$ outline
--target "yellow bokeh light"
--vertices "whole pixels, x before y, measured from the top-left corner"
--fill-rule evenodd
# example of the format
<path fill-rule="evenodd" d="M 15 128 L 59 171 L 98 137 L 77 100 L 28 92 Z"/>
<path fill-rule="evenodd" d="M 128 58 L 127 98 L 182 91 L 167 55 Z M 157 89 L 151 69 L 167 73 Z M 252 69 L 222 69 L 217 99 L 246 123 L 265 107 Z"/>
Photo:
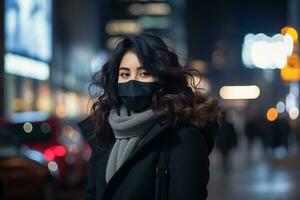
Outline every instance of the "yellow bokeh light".
<path fill-rule="evenodd" d="M 300 59 L 298 55 L 296 54 L 292 54 L 292 55 L 288 57 L 287 62 L 283 69 L 280 70 L 280 74 L 282 79 L 286 81 L 296 81 L 300 80 Z"/>
<path fill-rule="evenodd" d="M 267 112 L 267 118 L 269 121 L 273 121 L 277 119 L 278 115 L 278 113 L 276 109 L 277 108 L 270 108 Z"/>
<path fill-rule="evenodd" d="M 281 29 L 281 32 L 283 35 L 288 34 L 292 37 L 294 41 L 297 41 L 298 39 L 298 34 L 296 29 L 292 27 L 283 27 L 285 28 Z"/>
<path fill-rule="evenodd" d="M 66 113 L 65 106 L 62 104 L 61 104 L 57 106 L 56 109 L 56 115 L 61 118 L 65 117 Z"/>

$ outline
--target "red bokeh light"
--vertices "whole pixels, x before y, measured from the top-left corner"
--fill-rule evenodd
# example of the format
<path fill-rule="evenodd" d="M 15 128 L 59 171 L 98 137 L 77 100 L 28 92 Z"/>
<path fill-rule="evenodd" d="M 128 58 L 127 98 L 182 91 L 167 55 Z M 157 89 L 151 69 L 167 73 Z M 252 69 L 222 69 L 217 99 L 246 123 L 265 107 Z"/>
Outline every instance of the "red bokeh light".
<path fill-rule="evenodd" d="M 51 161 L 54 160 L 55 156 L 54 152 L 50 149 L 49 148 L 45 150 L 44 153 L 44 157 L 47 161 Z"/>
<path fill-rule="evenodd" d="M 57 146 L 52 146 L 47 148 L 44 152 L 44 157 L 49 163 L 49 161 L 53 161 L 55 158 L 56 157 L 62 157 L 66 155 L 67 151 L 65 147 L 61 145 Z"/>
<path fill-rule="evenodd" d="M 54 152 L 56 156 L 61 157 L 65 156 L 67 152 L 65 147 L 60 145 L 61 146 L 55 146 L 54 148 Z"/>

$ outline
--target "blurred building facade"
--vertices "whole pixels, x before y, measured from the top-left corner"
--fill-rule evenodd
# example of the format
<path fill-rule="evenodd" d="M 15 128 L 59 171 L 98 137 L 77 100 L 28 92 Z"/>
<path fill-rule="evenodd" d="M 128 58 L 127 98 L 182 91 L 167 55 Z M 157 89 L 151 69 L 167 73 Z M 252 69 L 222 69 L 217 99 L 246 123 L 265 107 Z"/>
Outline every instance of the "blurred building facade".
<path fill-rule="evenodd" d="M 147 31 L 161 36 L 179 55 L 185 64 L 185 57 L 194 60 L 193 65 L 204 72 L 203 82 L 211 89 L 213 94 L 218 94 L 223 85 L 244 85 L 257 84 L 261 90 L 260 98 L 248 101 L 240 100 L 223 101 L 225 106 L 242 109 L 247 105 L 252 103 L 257 105 L 257 110 L 265 110 L 266 104 L 273 105 L 284 98 L 290 89 L 289 83 L 283 82 L 277 70 L 248 69 L 244 67 L 241 57 L 242 38 L 249 32 L 277 33 L 285 25 L 292 25 L 299 28 L 299 2 L 295 0 L 285 0 L 277 1 L 272 4 L 272 12 L 267 15 L 262 11 L 256 12 L 255 16 L 261 19 L 260 23 L 251 17 L 258 4 L 253 1 L 233 2 L 201 2 L 185 0 L 151 0 L 147 1 L 115 0 L 93 0 L 86 2 L 78 0 L 67 0 L 63 1 L 55 0 L 48 1 L 44 0 L 35 1 L 3 0 L 1 4 L 1 28 L 0 39 L 1 67 L 0 76 L 1 84 L 0 91 L 3 95 L 0 102 L 0 108 L 1 115 L 10 118 L 16 114 L 33 111 L 41 116 L 45 113 L 62 117 L 73 117 L 87 114 L 90 107 L 88 87 L 91 82 L 92 74 L 99 70 L 117 41 L 125 34 L 136 33 Z M 28 12 L 34 12 L 32 20 L 19 20 L 18 16 L 29 17 Z M 270 7 L 268 2 L 259 3 L 263 11 Z M 28 36 L 26 40 L 22 39 L 22 34 Z M 23 66 L 29 63 L 29 67 Z"/>
<path fill-rule="evenodd" d="M 1 4 L 1 46 L 0 50 L 2 71 L 0 76 L 2 97 L 0 103 L 2 117 L 17 120 L 21 118 L 45 118 L 52 114 L 61 117 L 74 117 L 83 115 L 88 113 L 90 108 L 88 88 L 92 78 L 92 74 L 98 71 L 107 58 L 113 46 L 124 34 L 138 33 L 144 31 L 151 32 L 160 36 L 184 59 L 187 55 L 186 31 L 185 22 L 185 0 L 167 1 L 145 1 L 107 0 L 103 1 L 93 0 L 85 2 L 78 0 L 69 0 L 65 1 L 53 0 L 49 1 L 43 0 L 37 1 L 3 0 Z"/>
<path fill-rule="evenodd" d="M 4 116 L 4 68 L 1 66 L 4 66 L 4 62 L 3 58 L 4 52 L 4 11 L 4 1 L 1 1 L 0 4 L 0 67 L 0 98 L 0 116 Z"/>
<path fill-rule="evenodd" d="M 163 38 L 165 42 L 177 51 L 180 55 L 187 56 L 186 30 L 185 23 L 185 0 L 167 0 L 159 1 L 155 0 L 143 1 L 117 0 L 109 1 L 108 7 L 111 11 L 105 25 L 106 39 L 106 45 L 107 49 L 112 49 L 120 37 L 124 34 L 138 33 L 144 31 L 153 33 Z"/>
<path fill-rule="evenodd" d="M 1 14 L 4 14 L 1 18 L 2 37 L 1 44 L 2 49 L 1 54 L 2 77 L 3 95 L 1 106 L 4 109 L 1 115 L 14 120 L 15 119 L 31 117 L 44 118 L 50 115 L 56 115 L 60 117 L 72 117 L 84 114 L 87 110 L 86 106 L 87 102 L 87 94 L 86 90 L 89 83 L 91 75 L 90 70 L 90 58 L 96 50 L 98 44 L 97 38 L 100 32 L 95 26 L 98 22 L 96 2 L 90 1 L 86 3 L 70 1 L 28 1 L 6 0 L 1 2 Z M 77 14 L 81 12 L 80 17 Z"/>

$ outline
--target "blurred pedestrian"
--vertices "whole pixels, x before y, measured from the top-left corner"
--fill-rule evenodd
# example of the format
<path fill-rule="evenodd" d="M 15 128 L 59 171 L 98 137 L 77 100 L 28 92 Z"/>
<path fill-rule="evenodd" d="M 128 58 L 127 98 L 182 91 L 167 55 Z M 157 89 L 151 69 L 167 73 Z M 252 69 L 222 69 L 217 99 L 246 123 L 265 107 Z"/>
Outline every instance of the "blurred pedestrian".
<path fill-rule="evenodd" d="M 270 128 L 269 145 L 272 151 L 273 149 L 280 147 L 284 147 L 287 152 L 288 150 L 288 140 L 290 133 L 290 126 L 288 120 L 283 116 L 281 116 L 275 120 L 271 122 L 269 122 Z"/>
<path fill-rule="evenodd" d="M 213 147 L 216 130 L 218 126 L 219 108 L 217 101 L 213 98 L 188 85 L 187 76 L 192 76 L 187 68 L 183 68 L 179 63 L 177 55 L 158 37 L 150 34 L 143 33 L 138 35 L 127 36 L 115 47 L 109 60 L 95 76 L 93 85 L 103 89 L 93 106 L 91 116 L 78 124 L 91 145 L 92 151 L 88 169 L 87 194 L 86 199 L 143 200 L 165 199 L 176 200 L 202 200 L 207 198 L 207 185 L 209 178 L 209 162 L 208 157 Z"/>
<path fill-rule="evenodd" d="M 222 114 L 221 126 L 219 129 L 217 136 L 216 146 L 220 152 L 221 153 L 222 163 L 222 168 L 224 173 L 228 173 L 230 169 L 230 156 L 231 152 L 237 145 L 237 135 L 233 125 L 228 119 L 228 115 L 227 112 L 223 111 Z"/>
<path fill-rule="evenodd" d="M 252 149 L 253 144 L 255 140 L 256 139 L 260 139 L 261 133 L 261 129 L 259 119 L 257 115 L 252 115 L 254 116 L 248 117 L 246 119 L 244 128 L 244 132 L 247 139 L 248 146 L 248 150 L 251 151 Z"/>

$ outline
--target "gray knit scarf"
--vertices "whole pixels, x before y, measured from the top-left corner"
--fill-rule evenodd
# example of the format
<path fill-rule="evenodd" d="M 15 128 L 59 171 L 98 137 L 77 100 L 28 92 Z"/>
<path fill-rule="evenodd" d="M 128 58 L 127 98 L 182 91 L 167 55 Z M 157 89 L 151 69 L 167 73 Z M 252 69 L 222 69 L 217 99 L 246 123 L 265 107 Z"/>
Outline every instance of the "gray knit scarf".
<path fill-rule="evenodd" d="M 114 174 L 127 159 L 129 156 L 135 149 L 142 138 L 158 119 L 160 115 L 154 114 L 154 112 L 150 109 L 140 113 L 132 113 L 129 116 L 126 107 L 120 107 L 120 116 L 115 108 L 111 111 L 108 119 L 113 131 L 116 140 L 110 154 L 106 170 L 106 182 L 108 182 Z"/>

